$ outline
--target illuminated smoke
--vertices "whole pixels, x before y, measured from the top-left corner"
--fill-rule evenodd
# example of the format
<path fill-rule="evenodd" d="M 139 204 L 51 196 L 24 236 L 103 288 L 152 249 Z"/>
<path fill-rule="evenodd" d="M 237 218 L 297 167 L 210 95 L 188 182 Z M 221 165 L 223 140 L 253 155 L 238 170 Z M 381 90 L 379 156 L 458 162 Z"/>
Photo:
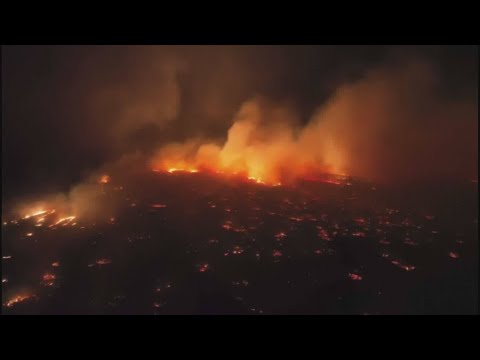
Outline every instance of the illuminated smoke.
<path fill-rule="evenodd" d="M 162 147 L 152 161 L 152 168 L 167 170 L 171 168 L 189 170 L 204 169 L 232 173 L 240 173 L 250 178 L 269 183 L 285 182 L 323 172 L 351 175 L 382 182 L 420 181 L 437 177 L 468 177 L 475 173 L 477 121 L 475 104 L 444 99 L 436 92 L 437 79 L 434 69 L 424 62 L 410 61 L 378 68 L 367 73 L 363 79 L 340 86 L 328 102 L 318 108 L 306 126 L 299 126 L 299 116 L 290 108 L 257 98 L 244 103 L 234 118 L 225 141 L 205 141 L 195 139 Z"/>

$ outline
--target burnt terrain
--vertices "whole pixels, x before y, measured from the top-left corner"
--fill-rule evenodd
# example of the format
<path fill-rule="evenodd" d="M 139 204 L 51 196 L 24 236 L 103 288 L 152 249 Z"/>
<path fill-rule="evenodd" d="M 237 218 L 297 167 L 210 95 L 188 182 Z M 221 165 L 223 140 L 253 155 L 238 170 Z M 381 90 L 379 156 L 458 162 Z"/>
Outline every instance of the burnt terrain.
<path fill-rule="evenodd" d="M 478 185 L 470 182 L 448 190 L 431 188 L 409 194 L 349 179 L 327 181 L 311 179 L 287 186 L 269 186 L 248 181 L 200 173 L 176 173 L 148 172 L 122 184 L 114 178 L 104 186 L 103 201 L 117 203 L 116 210 L 93 221 L 81 218 L 58 221 L 53 212 L 19 219 L 4 218 L 2 228 L 2 314 L 348 314 L 477 314 L 478 308 Z"/>

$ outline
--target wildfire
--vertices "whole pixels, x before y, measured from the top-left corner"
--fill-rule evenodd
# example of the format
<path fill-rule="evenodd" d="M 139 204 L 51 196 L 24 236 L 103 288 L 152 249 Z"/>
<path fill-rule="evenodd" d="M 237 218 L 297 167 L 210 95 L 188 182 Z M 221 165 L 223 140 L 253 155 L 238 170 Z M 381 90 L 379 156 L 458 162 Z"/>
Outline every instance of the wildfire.
<path fill-rule="evenodd" d="M 249 176 L 248 179 L 253 181 L 259 184 L 263 184 L 264 185 L 266 184 L 262 179 L 253 177 L 251 176 Z M 278 184 L 280 183 L 275 183 Z"/>
<path fill-rule="evenodd" d="M 107 175 L 102 175 L 99 180 L 98 182 L 101 184 L 106 184 L 110 182 L 110 177 Z"/>
<path fill-rule="evenodd" d="M 58 225 L 62 223 L 64 223 L 63 225 L 65 226 L 66 225 L 72 221 L 72 220 L 76 218 L 75 216 L 70 216 L 68 217 L 62 218 L 60 219 L 55 223 L 52 225 Z"/>
<path fill-rule="evenodd" d="M 34 297 L 36 295 L 18 295 L 16 296 L 4 304 L 7 307 L 11 307 L 18 303 L 20 303 L 25 301 Z"/>
<path fill-rule="evenodd" d="M 196 173 L 199 171 L 196 169 L 191 169 L 193 168 L 188 169 L 180 168 L 169 168 L 167 171 L 170 173 L 179 172 L 183 172 Z"/>
<path fill-rule="evenodd" d="M 31 213 L 26 214 L 23 218 L 24 220 L 29 219 L 33 217 L 36 217 L 42 215 L 46 215 L 44 216 L 51 214 L 55 212 L 55 210 L 38 210 L 40 211 L 35 211 Z M 44 218 L 43 216 L 42 218 Z"/>

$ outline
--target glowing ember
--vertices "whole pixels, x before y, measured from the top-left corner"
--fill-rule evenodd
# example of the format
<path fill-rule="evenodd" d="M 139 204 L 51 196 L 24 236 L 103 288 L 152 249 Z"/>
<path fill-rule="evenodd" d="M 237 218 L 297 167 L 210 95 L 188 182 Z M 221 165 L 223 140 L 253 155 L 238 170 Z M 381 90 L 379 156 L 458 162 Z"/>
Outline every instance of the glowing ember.
<path fill-rule="evenodd" d="M 13 257 L 10 255 L 6 256 L 2 256 L 2 259 L 10 259 Z"/>
<path fill-rule="evenodd" d="M 276 233 L 275 238 L 276 240 L 280 241 L 286 237 L 287 237 L 287 234 L 283 232 L 281 232 L 277 234 Z"/>
<path fill-rule="evenodd" d="M 166 208 L 167 206 L 163 204 L 152 204 L 151 207 L 154 208 Z"/>
<path fill-rule="evenodd" d="M 455 259 L 461 258 L 460 257 L 460 255 L 458 253 L 454 252 L 449 252 L 449 257 Z"/>
<path fill-rule="evenodd" d="M 53 267 L 59 267 L 60 265 L 61 264 L 57 261 L 54 262 L 50 265 Z"/>
<path fill-rule="evenodd" d="M 8 281 L 8 279 L 6 278 L 2 278 L 2 283 L 7 283 Z"/>
<path fill-rule="evenodd" d="M 33 236 L 33 233 L 27 233 L 26 236 L 29 237 Z"/>

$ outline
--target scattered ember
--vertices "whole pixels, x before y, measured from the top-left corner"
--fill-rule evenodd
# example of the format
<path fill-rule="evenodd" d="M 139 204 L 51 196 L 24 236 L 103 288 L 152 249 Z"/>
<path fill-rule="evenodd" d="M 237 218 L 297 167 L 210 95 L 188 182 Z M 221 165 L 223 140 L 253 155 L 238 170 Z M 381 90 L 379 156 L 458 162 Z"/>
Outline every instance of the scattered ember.
<path fill-rule="evenodd" d="M 363 280 L 363 277 L 355 273 L 349 273 L 348 276 L 351 280 L 358 281 L 359 281 Z"/>
<path fill-rule="evenodd" d="M 205 271 L 209 270 L 209 264 L 202 264 L 198 266 L 198 271 L 201 272 L 207 272 Z"/>
<path fill-rule="evenodd" d="M 365 233 L 363 232 L 355 232 L 351 234 L 353 235 L 352 236 L 356 237 L 360 237 L 364 238 L 365 237 Z"/>
<path fill-rule="evenodd" d="M 235 246 L 233 251 L 232 252 L 233 254 L 238 255 L 242 254 L 244 251 L 241 247 L 237 246 Z"/>
<path fill-rule="evenodd" d="M 409 238 L 406 238 L 404 242 L 404 244 L 412 246 L 416 246 L 420 245 L 418 243 L 414 241 Z"/>
<path fill-rule="evenodd" d="M 449 257 L 455 259 L 461 258 L 460 257 L 460 255 L 458 253 L 454 252 L 449 252 Z"/>
<path fill-rule="evenodd" d="M 432 220 L 436 217 L 432 215 L 427 215 L 426 214 L 425 219 L 430 220 Z"/>
<path fill-rule="evenodd" d="M 151 207 L 154 208 L 166 208 L 167 206 L 163 204 L 152 204 Z"/>
<path fill-rule="evenodd" d="M 10 255 L 6 256 L 2 256 L 2 259 L 10 259 L 13 257 Z"/>
<path fill-rule="evenodd" d="M 2 283 L 7 283 L 8 281 L 8 279 L 6 278 L 2 278 Z"/>
<path fill-rule="evenodd" d="M 111 264 L 112 261 L 110 259 L 104 258 L 102 259 L 100 259 L 96 261 L 96 264 L 99 265 L 106 265 Z"/>
<path fill-rule="evenodd" d="M 44 275 L 42 279 L 44 280 L 42 281 L 49 281 L 57 279 L 55 278 L 57 277 L 53 274 L 48 273 Z"/>
<path fill-rule="evenodd" d="M 56 277 L 54 274 L 48 273 L 44 275 L 43 274 L 42 280 L 42 284 L 46 286 L 53 286 L 55 283 Z"/>
<path fill-rule="evenodd" d="M 283 255 L 281 251 L 279 250 L 274 250 L 272 254 L 274 258 L 275 257 L 281 257 Z"/>
<path fill-rule="evenodd" d="M 412 271 L 416 269 L 416 267 L 411 265 L 406 265 L 401 262 L 398 260 L 392 260 L 391 263 L 406 271 Z"/>
<path fill-rule="evenodd" d="M 33 236 L 33 233 L 27 233 L 26 236 L 29 237 Z"/>
<path fill-rule="evenodd" d="M 226 223 L 222 225 L 222 229 L 223 228 L 226 230 L 231 230 L 233 227 L 231 222 L 229 221 L 226 222 Z"/>
<path fill-rule="evenodd" d="M 57 261 L 54 262 L 50 265 L 53 267 L 59 267 L 60 265 L 61 264 Z"/>
<path fill-rule="evenodd" d="M 287 237 L 287 234 L 285 232 L 281 232 L 279 233 L 274 236 L 276 240 L 280 241 L 286 237 Z"/>
<path fill-rule="evenodd" d="M 319 228 L 318 235 L 322 240 L 328 241 L 332 241 L 331 240 L 330 236 L 329 236 L 327 231 L 321 227 L 316 226 L 318 230 Z"/>
<path fill-rule="evenodd" d="M 323 254 L 322 250 L 318 250 L 320 249 L 316 250 L 313 252 L 317 255 L 322 255 Z"/>

